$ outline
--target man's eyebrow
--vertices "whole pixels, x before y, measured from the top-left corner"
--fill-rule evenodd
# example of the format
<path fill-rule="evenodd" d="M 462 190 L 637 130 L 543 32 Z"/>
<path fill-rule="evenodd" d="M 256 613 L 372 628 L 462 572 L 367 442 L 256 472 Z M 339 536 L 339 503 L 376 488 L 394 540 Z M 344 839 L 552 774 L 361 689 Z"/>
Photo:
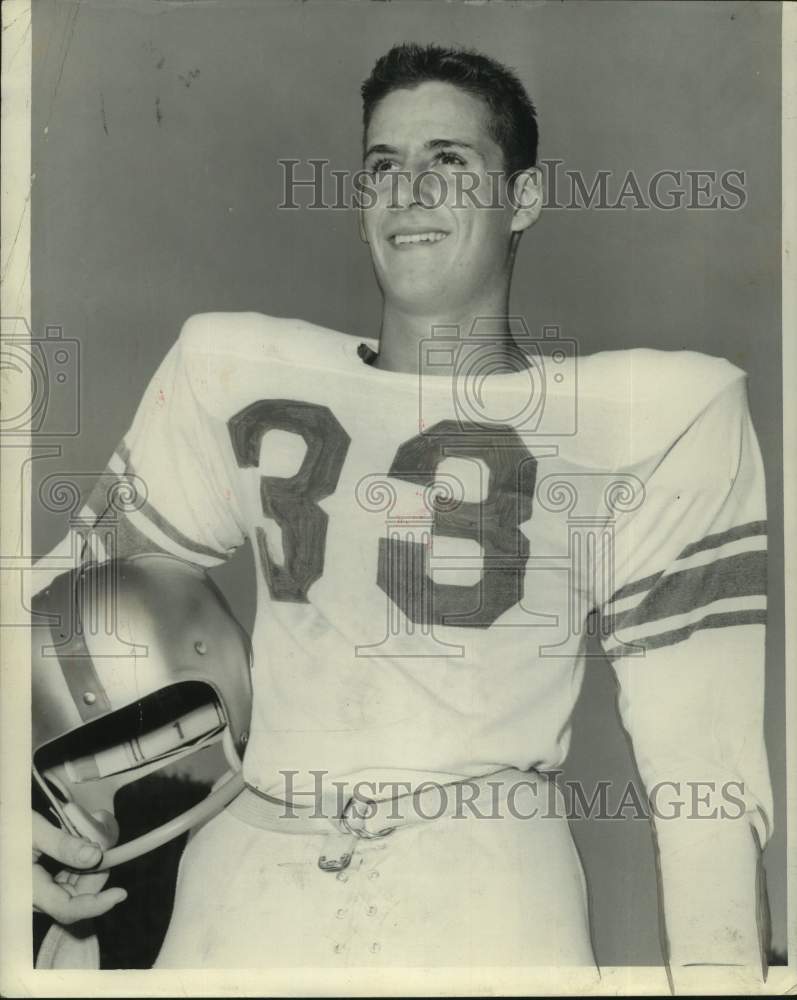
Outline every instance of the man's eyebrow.
<path fill-rule="evenodd" d="M 465 148 L 478 152 L 478 149 L 471 143 L 463 139 L 449 138 L 435 138 L 424 143 L 424 148 L 429 149 L 435 149 L 446 148 L 454 146 Z M 364 154 L 365 160 L 374 153 L 393 154 L 399 153 L 398 149 L 386 144 L 374 144 Z"/>
<path fill-rule="evenodd" d="M 374 153 L 389 153 L 394 154 L 398 152 L 397 148 L 384 144 L 375 144 L 368 149 L 364 154 L 364 158 L 367 158 Z"/>
<path fill-rule="evenodd" d="M 425 145 L 426 148 L 434 149 L 452 146 L 458 146 L 477 151 L 475 146 L 471 143 L 461 139 L 455 139 L 439 138 L 428 141 Z"/>

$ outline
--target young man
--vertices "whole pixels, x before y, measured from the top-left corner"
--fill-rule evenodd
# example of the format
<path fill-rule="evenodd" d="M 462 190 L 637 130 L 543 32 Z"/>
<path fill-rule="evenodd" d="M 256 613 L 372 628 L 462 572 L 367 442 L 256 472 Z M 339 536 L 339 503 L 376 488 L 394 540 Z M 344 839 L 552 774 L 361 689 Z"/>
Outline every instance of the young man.
<path fill-rule="evenodd" d="M 556 787 L 543 776 L 567 756 L 571 715 L 582 679 L 587 628 L 595 627 L 619 680 L 621 712 L 653 810 L 668 965 L 676 988 L 694 988 L 693 968 L 762 972 L 761 850 L 771 832 L 771 796 L 763 733 L 765 543 L 764 479 L 741 371 L 724 361 L 689 352 L 627 351 L 576 358 L 554 337 L 539 344 L 509 312 L 510 281 L 518 240 L 539 216 L 542 195 L 536 163 L 537 128 L 533 108 L 516 76 L 492 60 L 469 52 L 403 44 L 380 59 L 363 87 L 365 170 L 361 224 L 384 300 L 380 340 L 367 343 L 302 322 L 247 313 L 192 316 L 157 372 L 109 469 L 146 482 L 148 503 L 122 521 L 122 554 L 160 549 L 210 568 L 250 538 L 258 561 L 258 612 L 254 637 L 254 710 L 244 770 L 248 788 L 227 810 L 196 833 L 182 858 L 174 914 L 157 966 L 593 966 L 584 878 Z M 70 905 L 43 876 L 38 905 L 64 916 Z M 83 899 L 81 915 L 115 905 L 112 891 Z"/>

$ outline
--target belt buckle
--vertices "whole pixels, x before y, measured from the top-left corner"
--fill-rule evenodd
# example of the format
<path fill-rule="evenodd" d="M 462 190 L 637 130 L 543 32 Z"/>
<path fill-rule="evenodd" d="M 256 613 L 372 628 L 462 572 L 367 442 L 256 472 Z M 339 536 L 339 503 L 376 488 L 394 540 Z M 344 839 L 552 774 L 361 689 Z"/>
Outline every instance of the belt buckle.
<path fill-rule="evenodd" d="M 325 840 L 325 852 L 318 857 L 318 866 L 322 871 L 333 872 L 340 872 L 349 867 L 358 839 L 378 839 L 393 833 L 395 828 L 391 827 L 375 832 L 367 830 L 365 823 L 373 814 L 376 804 L 371 800 L 357 800 L 351 796 L 338 819 L 338 829 L 332 829 Z M 359 809 L 360 802 L 365 808 L 365 812 Z"/>
<path fill-rule="evenodd" d="M 341 828 L 356 837 L 362 839 L 378 839 L 387 836 L 395 831 L 395 827 L 390 827 L 374 832 L 368 830 L 365 824 L 376 812 L 377 805 L 374 800 L 362 798 L 358 799 L 353 796 L 348 801 L 339 820 Z M 359 810 L 360 805 L 364 806 L 364 811 Z"/>

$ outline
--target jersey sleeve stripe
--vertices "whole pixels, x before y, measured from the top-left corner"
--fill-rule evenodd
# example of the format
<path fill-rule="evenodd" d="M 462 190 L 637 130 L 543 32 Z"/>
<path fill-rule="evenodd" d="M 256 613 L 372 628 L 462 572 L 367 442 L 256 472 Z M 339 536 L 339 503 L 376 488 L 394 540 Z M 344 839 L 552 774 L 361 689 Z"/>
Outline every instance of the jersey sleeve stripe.
<path fill-rule="evenodd" d="M 229 553 L 211 548 L 186 536 L 168 520 L 145 498 L 134 510 L 125 512 L 126 518 L 139 529 L 141 533 L 152 540 L 168 539 L 168 543 L 162 547 L 166 551 L 170 551 L 189 561 L 199 562 L 203 565 L 215 565 L 228 559 Z M 129 450 L 122 444 L 113 455 L 108 467 L 117 477 L 118 481 L 125 483 L 124 477 L 136 478 L 137 474 L 129 459 Z"/>
<path fill-rule="evenodd" d="M 116 465 L 116 468 L 126 469 L 131 465 L 131 455 L 130 450 L 125 441 L 123 440 L 119 442 L 109 465 Z"/>
<path fill-rule="evenodd" d="M 767 551 L 767 535 L 758 535 L 738 539 L 724 543 L 714 548 L 695 551 L 685 556 L 680 556 L 666 575 L 694 567 L 706 565 L 712 562 L 744 552 Z"/>
<path fill-rule="evenodd" d="M 623 642 L 629 642 L 651 635 L 675 630 L 699 621 L 708 614 L 738 612 L 750 610 L 766 611 L 767 599 L 765 594 L 751 597 L 733 598 L 722 598 L 687 612 L 667 618 L 626 627 L 618 637 Z M 616 634 L 607 629 L 606 634 Z"/>
<path fill-rule="evenodd" d="M 677 644 L 687 639 L 695 632 L 703 629 L 750 625 L 766 625 L 766 608 L 749 608 L 732 611 L 709 613 L 684 626 L 655 634 L 630 639 L 624 643 L 606 648 L 606 655 L 611 659 L 616 659 L 624 656 L 637 655 L 639 649 L 651 650 Z"/>
<path fill-rule="evenodd" d="M 100 520 L 90 529 L 82 529 L 81 533 L 88 550 L 84 556 L 84 560 L 101 562 L 111 558 L 126 558 L 136 555 L 157 552 L 178 557 L 196 563 L 200 561 L 196 555 L 189 556 L 171 544 L 168 548 L 158 543 L 157 539 L 143 533 L 125 516 L 116 521 L 104 524 Z M 204 565 L 217 565 L 215 561 L 200 563 Z"/>
<path fill-rule="evenodd" d="M 606 603 L 606 607 L 613 613 L 636 606 L 637 602 L 629 599 L 651 590 L 662 577 L 672 575 L 682 570 L 703 565 L 742 552 L 766 550 L 766 521 L 757 521 L 741 525 L 727 531 L 707 536 L 701 542 L 689 544 L 678 555 L 668 571 L 663 570 L 640 579 L 624 584 L 616 590 Z"/>
<path fill-rule="evenodd" d="M 648 591 L 653 587 L 663 574 L 663 570 L 659 572 L 624 585 L 614 592 L 608 603 L 612 604 Z"/>
<path fill-rule="evenodd" d="M 157 517 L 160 523 L 156 523 L 154 518 L 146 516 L 143 511 L 133 511 L 125 515 L 126 519 L 140 534 L 148 539 L 160 549 L 187 561 L 208 567 L 214 566 L 226 560 L 226 556 L 206 549 L 193 543 L 184 546 L 177 541 L 174 536 L 180 534 L 169 527 L 167 531 L 161 530 L 160 524 L 166 524 L 163 518 Z M 150 507 L 147 512 L 151 516 L 153 512 Z"/>
<path fill-rule="evenodd" d="M 722 532 L 708 535 L 699 541 L 688 545 L 677 558 L 683 559 L 701 551 L 718 547 L 739 539 L 752 537 L 767 534 L 767 521 L 759 520 L 740 525 Z"/>
<path fill-rule="evenodd" d="M 96 484 L 83 509 L 94 515 L 94 525 L 80 530 L 89 549 L 91 559 L 101 561 L 109 557 L 108 547 L 100 536 L 105 532 L 117 533 L 115 547 L 118 553 L 128 555 L 141 552 L 157 550 L 206 567 L 217 565 L 228 558 L 228 553 L 218 551 L 187 538 L 139 494 L 135 479 L 136 475 L 131 466 L 125 466 L 119 448 L 107 466 L 107 471 Z M 84 551 L 84 559 L 89 554 Z"/>
<path fill-rule="evenodd" d="M 742 598 L 766 594 L 767 578 L 767 553 L 761 549 L 734 555 L 695 567 L 663 575 L 658 581 L 636 605 L 626 610 L 615 610 L 607 616 L 606 629 L 610 632 L 682 614 L 725 598 Z"/>

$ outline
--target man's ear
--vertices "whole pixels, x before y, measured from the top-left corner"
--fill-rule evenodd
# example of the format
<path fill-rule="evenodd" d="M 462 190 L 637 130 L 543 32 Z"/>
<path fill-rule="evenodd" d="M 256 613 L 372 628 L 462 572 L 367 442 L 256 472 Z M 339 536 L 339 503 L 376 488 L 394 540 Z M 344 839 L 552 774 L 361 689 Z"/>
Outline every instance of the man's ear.
<path fill-rule="evenodd" d="M 540 170 L 535 167 L 520 172 L 514 175 L 508 191 L 509 202 L 513 209 L 513 215 L 511 227 L 511 232 L 521 232 L 528 228 L 536 222 L 542 209 L 543 195 L 542 175 Z"/>

